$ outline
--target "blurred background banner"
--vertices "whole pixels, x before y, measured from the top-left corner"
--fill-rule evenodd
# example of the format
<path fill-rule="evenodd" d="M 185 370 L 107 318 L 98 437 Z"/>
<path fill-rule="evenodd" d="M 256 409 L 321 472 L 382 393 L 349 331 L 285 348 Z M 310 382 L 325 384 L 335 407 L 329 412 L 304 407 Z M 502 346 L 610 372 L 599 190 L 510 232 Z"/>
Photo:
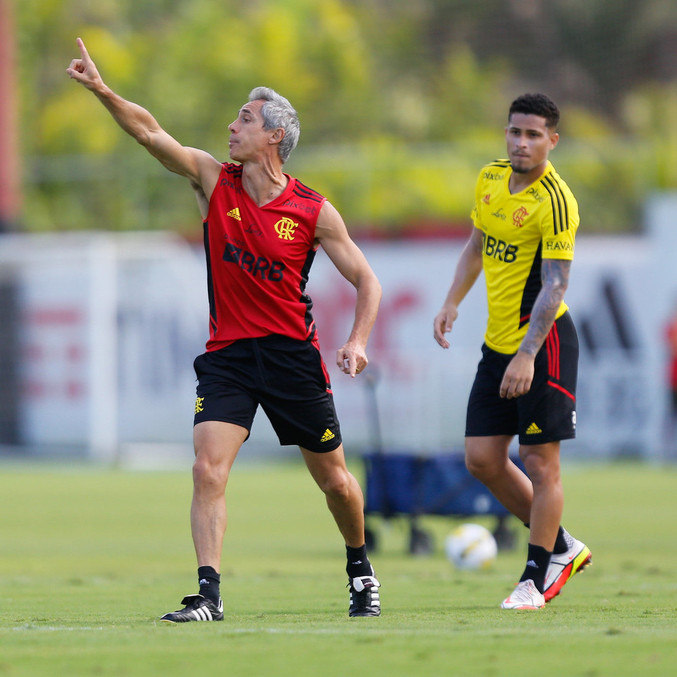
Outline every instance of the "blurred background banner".
<path fill-rule="evenodd" d="M 580 202 L 581 226 L 568 299 L 582 345 L 577 440 L 567 446 L 576 456 L 674 458 L 677 376 L 670 382 L 671 336 L 677 336 L 677 196 L 677 5 L 670 0 L 465 0 L 392 2 L 384 0 L 120 0 L 0 1 L 0 231 L 0 323 L 0 454 L 85 456 L 107 461 L 162 463 L 189 458 L 194 389 L 193 358 L 203 350 L 207 332 L 206 276 L 198 212 L 187 183 L 163 169 L 117 127 L 98 101 L 64 74 L 81 35 L 107 83 L 123 96 L 144 106 L 180 141 L 226 159 L 227 126 L 253 87 L 265 83 L 288 97 L 299 112 L 303 134 L 286 170 L 328 197 L 340 211 L 384 284 L 384 301 L 370 344 L 370 381 L 331 375 L 348 450 L 361 453 L 381 441 L 389 449 L 431 454 L 462 447 L 466 399 L 477 362 L 485 320 L 481 282 L 464 305 L 449 351 L 441 351 L 432 340 L 432 325 L 467 233 L 475 180 L 481 165 L 505 154 L 503 131 L 510 102 L 525 91 L 544 91 L 562 108 L 561 142 L 550 158 Z M 309 282 L 325 360 L 330 367 L 351 322 L 353 292 L 320 255 Z M 251 454 L 282 453 L 261 414 L 248 446 Z M 374 395 L 381 420 L 374 422 Z"/>
<path fill-rule="evenodd" d="M 190 441 L 195 374 L 191 374 L 192 358 L 204 348 L 205 319 L 208 312 L 205 296 L 204 257 L 172 233 L 76 233 L 54 235 L 5 235 L 0 253 L 0 264 L 15 291 L 15 303 L 19 307 L 16 348 L 13 357 L 17 378 L 17 390 L 3 389 L 0 403 L 9 400 L 13 405 L 17 434 L 13 444 L 23 453 L 86 455 L 106 461 L 118 459 L 121 446 L 129 443 Z"/>
<path fill-rule="evenodd" d="M 82 233 L 68 235 L 6 236 L 0 259 L 4 271 L 11 271 L 20 312 L 17 352 L 18 392 L 3 390 L 2 399 L 10 398 L 17 414 L 18 445 L 28 453 L 70 453 L 129 463 L 166 462 L 172 454 L 189 459 L 195 378 L 191 362 L 203 350 L 207 332 L 203 251 L 168 233 Z M 462 449 L 466 400 L 479 358 L 486 313 L 481 279 L 462 306 L 447 352 L 439 348 L 432 338 L 432 320 L 439 307 L 463 243 L 451 240 L 409 240 L 361 244 L 384 288 L 383 304 L 369 346 L 370 366 L 359 379 L 348 379 L 335 368 L 335 352 L 349 335 L 354 311 L 354 291 L 323 254 L 317 258 L 308 285 L 325 361 L 329 367 L 347 451 L 365 453 L 382 445 L 387 451 L 428 455 Z M 668 414 L 661 340 L 662 325 L 677 285 L 677 270 L 667 263 L 657 272 L 662 250 L 676 246 L 670 199 L 653 204 L 652 237 L 581 237 L 577 244 L 575 271 L 567 299 L 579 328 L 581 351 L 577 440 L 567 443 L 568 453 L 582 457 L 634 456 L 659 458 L 666 452 L 662 433 Z M 272 430 L 261 413 L 246 452 L 255 455 L 296 453 L 296 449 L 280 450 Z"/>

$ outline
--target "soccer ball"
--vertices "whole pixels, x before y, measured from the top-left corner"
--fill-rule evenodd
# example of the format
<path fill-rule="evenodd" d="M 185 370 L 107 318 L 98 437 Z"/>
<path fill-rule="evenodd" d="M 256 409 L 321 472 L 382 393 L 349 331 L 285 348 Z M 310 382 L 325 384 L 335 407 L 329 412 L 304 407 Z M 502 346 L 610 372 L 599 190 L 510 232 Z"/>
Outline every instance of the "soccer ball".
<path fill-rule="evenodd" d="M 453 531 L 447 538 L 445 542 L 445 550 L 447 557 L 457 568 L 466 570 L 483 569 L 490 567 L 497 555 L 497 544 L 491 533 L 481 525 L 473 524 L 463 524 Z"/>

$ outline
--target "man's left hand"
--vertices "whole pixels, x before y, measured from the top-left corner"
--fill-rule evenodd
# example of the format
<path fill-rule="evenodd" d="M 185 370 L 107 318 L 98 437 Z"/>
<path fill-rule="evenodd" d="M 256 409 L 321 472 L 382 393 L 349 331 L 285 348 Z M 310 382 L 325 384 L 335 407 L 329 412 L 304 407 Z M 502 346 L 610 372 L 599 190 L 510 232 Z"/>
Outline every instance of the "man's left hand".
<path fill-rule="evenodd" d="M 518 351 L 518 353 L 513 357 L 505 371 L 500 387 L 499 393 L 501 397 L 510 399 L 518 397 L 527 393 L 530 389 L 533 380 L 534 372 L 534 356 L 522 351 Z"/>

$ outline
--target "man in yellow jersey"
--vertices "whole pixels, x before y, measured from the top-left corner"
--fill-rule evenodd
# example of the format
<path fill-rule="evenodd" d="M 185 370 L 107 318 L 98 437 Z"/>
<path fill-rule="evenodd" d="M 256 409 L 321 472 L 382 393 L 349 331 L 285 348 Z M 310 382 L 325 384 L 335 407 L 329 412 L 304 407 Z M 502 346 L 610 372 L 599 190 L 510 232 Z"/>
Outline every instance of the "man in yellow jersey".
<path fill-rule="evenodd" d="M 444 335 L 451 331 L 458 314 L 458 307 L 483 270 L 485 275 L 489 314 L 482 354 L 468 404 L 465 438 L 466 462 L 469 471 L 489 488 L 499 501 L 530 528 L 527 564 L 516 588 L 501 604 L 504 609 L 539 609 L 558 594 L 565 582 L 592 561 L 589 548 L 562 529 L 563 495 L 560 474 L 560 441 L 575 437 L 578 342 L 575 328 L 563 298 L 567 288 L 579 218 L 576 199 L 547 158 L 558 142 L 559 110 L 544 94 L 525 94 L 511 104 L 506 132 L 508 159 L 496 161 L 482 168 L 476 185 L 472 233 L 460 257 L 446 300 L 434 320 L 434 338 L 445 350 L 450 345 Z M 523 473 L 509 458 L 509 444 L 516 433 L 519 437 L 519 453 L 527 473 Z"/>

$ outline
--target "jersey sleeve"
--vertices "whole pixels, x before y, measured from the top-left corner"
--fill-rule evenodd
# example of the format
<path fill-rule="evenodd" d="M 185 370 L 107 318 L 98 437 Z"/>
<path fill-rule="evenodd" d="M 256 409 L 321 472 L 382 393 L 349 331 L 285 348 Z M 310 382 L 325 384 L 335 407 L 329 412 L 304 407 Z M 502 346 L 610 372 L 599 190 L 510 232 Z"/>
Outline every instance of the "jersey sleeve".
<path fill-rule="evenodd" d="M 477 179 L 475 188 L 474 201 L 472 210 L 470 215 L 472 220 L 475 227 L 481 230 L 482 226 L 479 206 L 482 193 L 482 173 L 480 172 Z"/>
<path fill-rule="evenodd" d="M 574 260 L 575 237 L 579 224 L 578 206 L 574 197 L 570 190 L 553 176 L 549 176 L 543 183 L 547 192 L 547 197 L 543 206 L 543 216 L 541 220 L 542 244 L 542 258 Z"/>

